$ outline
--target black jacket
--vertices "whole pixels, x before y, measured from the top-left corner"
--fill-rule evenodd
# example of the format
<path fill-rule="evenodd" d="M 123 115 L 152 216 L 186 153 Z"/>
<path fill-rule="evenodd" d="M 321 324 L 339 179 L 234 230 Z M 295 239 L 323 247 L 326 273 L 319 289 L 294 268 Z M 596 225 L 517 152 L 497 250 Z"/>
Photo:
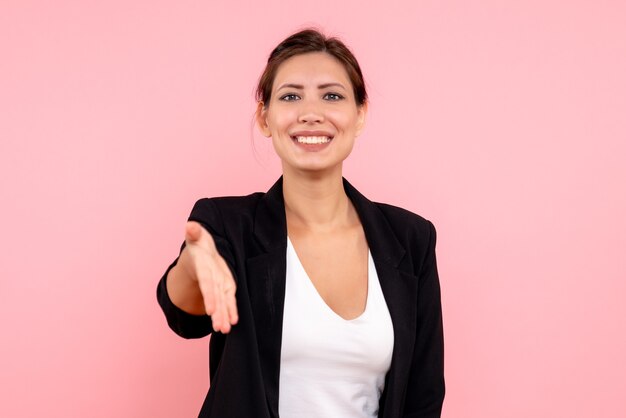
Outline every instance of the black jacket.
<path fill-rule="evenodd" d="M 215 418 L 278 418 L 278 403 L 282 324 L 285 288 L 287 232 L 281 177 L 267 193 L 256 193 L 246 196 L 203 199 L 196 203 L 189 218 L 202 224 L 213 236 L 219 252 L 229 265 L 237 283 L 236 296 L 240 322 L 228 334 L 213 333 L 210 343 L 210 365 L 211 385 L 199 416 Z M 443 336 L 439 282 L 435 256 L 435 230 L 431 222 L 406 210 L 384 204 L 370 202 L 344 179 L 344 188 L 361 220 L 392 320 L 394 331 L 394 346 L 391 365 L 380 402 L 379 418 L 410 417 L 440 417 L 444 395 L 443 358 Z M 166 292 L 166 272 L 158 285 L 157 296 L 170 327 L 184 338 L 199 338 L 212 333 L 210 317 L 190 315 L 173 305 Z"/>

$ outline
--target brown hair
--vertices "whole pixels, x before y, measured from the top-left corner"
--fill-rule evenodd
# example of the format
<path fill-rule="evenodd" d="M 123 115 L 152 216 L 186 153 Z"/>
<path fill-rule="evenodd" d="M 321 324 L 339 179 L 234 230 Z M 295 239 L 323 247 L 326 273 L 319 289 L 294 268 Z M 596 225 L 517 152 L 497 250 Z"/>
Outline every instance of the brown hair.
<path fill-rule="evenodd" d="M 263 102 L 266 108 L 269 102 L 276 73 L 282 63 L 293 56 L 313 52 L 325 52 L 340 61 L 345 68 L 352 85 L 355 98 L 358 105 L 363 105 L 367 100 L 367 94 L 363 77 L 360 67 L 355 57 L 342 41 L 334 37 L 327 37 L 317 29 L 309 28 L 293 34 L 284 40 L 273 50 L 268 59 L 266 67 L 260 78 L 256 91 L 256 98 L 258 102 Z"/>

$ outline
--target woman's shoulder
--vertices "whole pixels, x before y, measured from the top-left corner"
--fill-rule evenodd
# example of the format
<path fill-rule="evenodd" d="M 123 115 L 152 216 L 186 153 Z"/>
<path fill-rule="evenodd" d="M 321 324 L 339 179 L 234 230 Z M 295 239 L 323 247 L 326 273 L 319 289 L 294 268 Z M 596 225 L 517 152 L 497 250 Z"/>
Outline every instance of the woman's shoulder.
<path fill-rule="evenodd" d="M 384 203 L 373 202 L 379 208 L 396 238 L 400 244 L 410 255 L 410 260 L 424 260 L 428 254 L 433 254 L 437 239 L 437 232 L 432 222 L 424 217 L 409 210 L 396 206 Z M 418 262 L 415 266 L 422 266 Z"/>
<path fill-rule="evenodd" d="M 251 218 L 260 200 L 266 193 L 256 192 L 248 195 L 208 197 L 202 198 L 196 201 L 191 211 L 189 218 L 190 221 L 196 221 L 209 226 L 214 230 L 220 229 L 224 227 L 225 223 L 240 222 Z"/>
<path fill-rule="evenodd" d="M 354 186 L 344 179 L 344 186 L 348 195 L 357 207 L 357 211 L 362 212 L 361 214 L 376 220 L 377 223 L 381 221 L 381 214 L 384 219 L 392 228 L 397 233 L 405 232 L 408 230 L 415 230 L 420 232 L 429 233 L 434 229 L 433 225 L 429 220 L 424 217 L 404 208 L 387 203 L 371 200 L 359 192 Z"/>
<path fill-rule="evenodd" d="M 200 211 L 224 210 L 230 213 L 241 212 L 252 210 L 255 208 L 260 198 L 262 198 L 265 193 L 261 192 L 256 192 L 248 195 L 234 196 L 227 196 L 207 197 L 197 200 L 194 206 L 194 209 Z"/>
<path fill-rule="evenodd" d="M 381 211 L 387 220 L 394 229 L 404 230 L 409 229 L 414 229 L 419 231 L 428 232 L 434 227 L 431 221 L 420 215 L 404 208 L 386 203 L 378 202 L 373 202 Z"/>
<path fill-rule="evenodd" d="M 373 202 L 379 208 L 391 229 L 396 237 L 402 244 L 405 248 L 411 248 L 417 255 L 426 253 L 430 247 L 434 247 L 437 239 L 437 232 L 433 223 L 424 217 L 407 209 L 385 203 Z"/>

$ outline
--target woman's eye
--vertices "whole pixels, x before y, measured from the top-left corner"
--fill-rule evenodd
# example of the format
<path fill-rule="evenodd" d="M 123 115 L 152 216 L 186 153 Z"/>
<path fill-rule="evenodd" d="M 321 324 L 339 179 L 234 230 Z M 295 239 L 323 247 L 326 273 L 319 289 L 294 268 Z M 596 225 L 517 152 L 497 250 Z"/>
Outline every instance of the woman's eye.
<path fill-rule="evenodd" d="M 335 93 L 327 93 L 324 97 L 325 99 L 333 101 L 337 101 L 343 99 L 343 96 L 340 95 Z"/>
<path fill-rule="evenodd" d="M 295 94 L 287 94 L 283 96 L 280 99 L 284 101 L 292 101 L 300 99 L 298 98 L 300 97 Z"/>

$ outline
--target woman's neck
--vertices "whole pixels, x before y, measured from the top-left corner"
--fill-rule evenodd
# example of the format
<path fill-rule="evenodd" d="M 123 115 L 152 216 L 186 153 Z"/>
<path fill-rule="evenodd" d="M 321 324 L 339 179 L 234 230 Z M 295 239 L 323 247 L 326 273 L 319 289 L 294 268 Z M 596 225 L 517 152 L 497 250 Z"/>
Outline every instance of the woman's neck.
<path fill-rule="evenodd" d="M 293 173 L 286 170 L 283 171 L 283 191 L 288 227 L 302 229 L 324 231 L 333 230 L 339 227 L 344 227 L 354 223 L 356 215 L 351 203 L 344 190 L 341 168 L 330 174 L 306 173 Z"/>

